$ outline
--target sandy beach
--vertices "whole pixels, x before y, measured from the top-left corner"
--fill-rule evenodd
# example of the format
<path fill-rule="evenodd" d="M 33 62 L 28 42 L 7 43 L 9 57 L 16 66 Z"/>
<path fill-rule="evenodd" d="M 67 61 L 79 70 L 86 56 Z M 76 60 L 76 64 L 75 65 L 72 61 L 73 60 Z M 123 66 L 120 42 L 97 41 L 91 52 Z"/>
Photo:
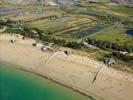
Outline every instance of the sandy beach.
<path fill-rule="evenodd" d="M 79 91 L 88 95 L 90 95 L 96 98 L 99 98 L 96 100 L 132 100 L 133 98 L 133 75 L 128 73 L 119 71 L 112 68 L 109 68 L 102 63 L 95 60 L 86 56 L 83 56 L 72 54 L 68 56 L 62 51 L 56 52 L 53 57 L 51 52 L 43 52 L 38 48 L 32 46 L 32 43 L 35 43 L 35 40 L 29 39 L 22 40 L 22 36 L 17 37 L 13 35 L 4 34 L 0 34 L 0 61 L 1 61 L 17 65 L 22 66 L 23 69 L 33 71 L 40 74 L 45 76 L 60 83 Z M 100 69 L 101 69 L 98 75 L 96 80 L 93 84 L 93 80 L 96 74 L 99 70 Z M 15 39 L 16 41 L 13 45 L 10 41 L 11 39 Z"/>

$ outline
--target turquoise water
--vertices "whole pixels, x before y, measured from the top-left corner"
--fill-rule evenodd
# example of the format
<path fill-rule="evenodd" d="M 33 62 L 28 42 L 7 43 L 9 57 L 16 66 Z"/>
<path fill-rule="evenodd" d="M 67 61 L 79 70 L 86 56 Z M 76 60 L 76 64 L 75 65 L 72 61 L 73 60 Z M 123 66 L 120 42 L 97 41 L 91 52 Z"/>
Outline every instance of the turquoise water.
<path fill-rule="evenodd" d="M 62 86 L 49 80 L 33 74 L 31 73 L 26 72 L 18 70 L 12 67 L 9 67 L 9 65 L 1 64 L 0 65 L 0 100 L 91 100 L 93 99 L 84 96 L 72 90 Z"/>

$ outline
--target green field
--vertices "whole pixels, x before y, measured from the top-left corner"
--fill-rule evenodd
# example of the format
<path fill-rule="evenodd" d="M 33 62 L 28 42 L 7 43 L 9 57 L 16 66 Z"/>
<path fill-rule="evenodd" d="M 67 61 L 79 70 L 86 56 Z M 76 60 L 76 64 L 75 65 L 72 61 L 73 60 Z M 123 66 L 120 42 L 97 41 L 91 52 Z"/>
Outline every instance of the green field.
<path fill-rule="evenodd" d="M 115 7 L 111 7 L 110 11 L 111 10 L 122 14 L 127 14 L 132 15 L 133 13 L 133 8 L 126 7 L 122 6 L 117 6 Z"/>
<path fill-rule="evenodd" d="M 130 36 L 125 33 L 125 31 L 128 30 L 122 27 L 120 28 L 114 28 L 101 32 L 95 34 L 89 37 L 99 40 L 101 40 L 108 41 L 122 45 L 124 45 L 133 46 L 133 37 Z"/>

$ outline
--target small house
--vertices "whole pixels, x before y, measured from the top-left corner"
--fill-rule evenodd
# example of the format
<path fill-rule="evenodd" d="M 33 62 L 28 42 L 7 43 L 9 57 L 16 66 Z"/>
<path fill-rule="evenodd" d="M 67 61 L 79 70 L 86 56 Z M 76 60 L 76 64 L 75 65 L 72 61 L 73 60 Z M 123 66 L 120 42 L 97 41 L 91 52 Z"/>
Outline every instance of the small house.
<path fill-rule="evenodd" d="M 108 58 L 105 60 L 105 64 L 109 65 L 112 66 L 110 65 L 115 65 L 116 64 L 116 60 L 112 58 Z"/>
<path fill-rule="evenodd" d="M 42 46 L 41 49 L 42 52 L 44 52 L 48 50 L 48 47 L 46 46 Z"/>
<path fill-rule="evenodd" d="M 33 43 L 32 45 L 36 47 L 41 48 L 44 46 L 42 43 L 38 42 L 39 43 Z"/>

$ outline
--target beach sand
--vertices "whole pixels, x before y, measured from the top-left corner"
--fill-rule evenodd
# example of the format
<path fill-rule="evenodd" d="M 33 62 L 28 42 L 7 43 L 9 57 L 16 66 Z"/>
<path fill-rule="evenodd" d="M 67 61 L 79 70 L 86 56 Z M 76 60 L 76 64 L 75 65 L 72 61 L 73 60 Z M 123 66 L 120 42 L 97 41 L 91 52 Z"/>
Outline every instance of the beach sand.
<path fill-rule="evenodd" d="M 96 100 L 132 100 L 133 98 L 133 75 L 125 72 L 122 72 L 112 68 L 109 68 L 102 63 L 95 60 L 91 58 L 89 58 L 85 56 L 76 55 L 72 54 L 68 56 L 63 53 L 65 52 L 61 51 L 57 52 L 51 58 L 51 53 L 43 52 L 38 48 L 32 46 L 32 43 L 35 43 L 35 40 L 29 39 L 22 40 L 22 36 L 17 36 L 17 37 L 13 35 L 1 34 L 0 37 L 0 61 L 1 61 L 17 65 L 22 66 L 23 69 L 33 71 L 40 74 L 45 76 L 60 83 L 79 91 L 88 95 L 95 96 L 93 97 L 100 98 Z M 99 70 L 100 69 L 101 69 L 98 75 L 96 80 L 93 84 L 93 80 L 96 74 Z M 16 41 L 14 44 L 10 43 L 10 39 L 15 39 Z"/>

